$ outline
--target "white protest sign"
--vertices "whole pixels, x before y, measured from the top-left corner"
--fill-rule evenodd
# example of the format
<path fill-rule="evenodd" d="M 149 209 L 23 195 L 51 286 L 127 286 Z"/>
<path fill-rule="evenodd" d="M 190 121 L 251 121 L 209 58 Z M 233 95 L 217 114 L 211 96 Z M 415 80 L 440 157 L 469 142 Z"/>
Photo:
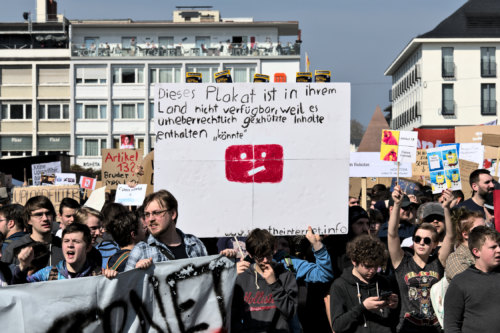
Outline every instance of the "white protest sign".
<path fill-rule="evenodd" d="M 115 279 L 109 280 L 102 276 L 26 284 L 1 288 L 0 307 L 0 320 L 3 332 L 93 332 L 193 332 L 197 331 L 214 332 L 223 332 L 228 330 L 231 302 L 236 275 L 235 264 L 225 257 L 211 256 L 155 264 L 147 271 L 135 270 L 119 274 Z"/>
<path fill-rule="evenodd" d="M 85 206 L 93 208 L 99 211 L 101 211 L 101 210 L 105 203 L 106 199 L 106 187 L 104 186 L 97 189 L 93 190 L 89 197 L 84 205 Z"/>
<path fill-rule="evenodd" d="M 484 165 L 483 164 L 484 156 L 484 149 L 485 147 L 480 143 L 460 143 L 459 146 L 459 158 L 465 160 L 470 161 L 476 163 L 480 166 Z"/>
<path fill-rule="evenodd" d="M 55 185 L 72 185 L 76 184 L 76 174 L 74 173 L 56 173 L 55 176 Z"/>
<path fill-rule="evenodd" d="M 397 177 L 397 162 L 389 162 L 380 160 L 380 154 L 377 152 L 350 152 L 350 169 L 349 177 Z M 400 163 L 399 176 L 410 178 L 412 175 L 412 167 L 411 163 Z"/>
<path fill-rule="evenodd" d="M 48 175 L 49 174 L 61 173 L 62 172 L 61 168 L 61 164 L 60 160 L 55 162 L 44 163 L 36 164 L 32 164 L 32 176 L 33 186 L 37 186 L 41 185 L 41 175 L 44 174 Z"/>
<path fill-rule="evenodd" d="M 306 234 L 308 224 L 315 220 L 312 226 L 317 234 L 347 234 L 347 207 L 338 197 L 348 197 L 349 163 L 350 84 L 345 83 L 301 83 L 227 84 L 160 84 L 155 86 L 155 130 L 156 134 L 154 190 L 169 189 L 179 201 L 179 223 L 183 231 L 205 237 L 244 234 L 257 227 L 264 228 L 276 235 Z"/>
<path fill-rule="evenodd" d="M 416 154 L 418 138 L 418 133 L 411 131 L 400 131 L 399 137 L 398 156 L 398 161 L 402 163 L 416 163 Z"/>
<path fill-rule="evenodd" d="M 126 206 L 141 206 L 143 202 L 146 195 L 147 184 L 139 184 L 134 187 L 130 187 L 126 184 L 118 184 L 116 189 L 115 202 L 122 204 Z"/>

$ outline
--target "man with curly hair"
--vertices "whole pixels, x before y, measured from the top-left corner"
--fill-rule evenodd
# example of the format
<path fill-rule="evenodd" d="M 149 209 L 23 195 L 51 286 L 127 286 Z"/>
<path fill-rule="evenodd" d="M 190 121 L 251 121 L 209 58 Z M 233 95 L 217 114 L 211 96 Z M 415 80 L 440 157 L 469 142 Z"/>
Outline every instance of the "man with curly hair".
<path fill-rule="evenodd" d="M 396 309 L 398 304 L 398 296 L 393 292 L 390 283 L 381 275 L 377 273 L 378 269 L 387 264 L 388 254 L 384 244 L 379 240 L 368 235 L 362 235 L 357 237 L 347 245 L 347 255 L 351 260 L 354 267 L 346 268 L 341 276 L 333 283 L 330 293 L 330 303 L 332 328 L 336 333 L 349 332 L 394 332 L 398 317 Z"/>

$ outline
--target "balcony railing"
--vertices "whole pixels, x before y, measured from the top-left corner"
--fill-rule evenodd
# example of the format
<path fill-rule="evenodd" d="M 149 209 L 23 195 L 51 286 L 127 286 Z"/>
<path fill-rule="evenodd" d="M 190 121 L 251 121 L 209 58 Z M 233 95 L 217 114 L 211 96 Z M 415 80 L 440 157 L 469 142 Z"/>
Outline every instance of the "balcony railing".
<path fill-rule="evenodd" d="M 496 77 L 496 62 L 485 61 L 481 61 L 481 76 L 484 77 Z"/>
<path fill-rule="evenodd" d="M 454 100 L 443 100 L 441 114 L 446 116 L 454 115 L 455 113 L 455 104 Z"/>
<path fill-rule="evenodd" d="M 482 115 L 496 115 L 496 100 L 484 100 L 483 102 L 482 100 L 481 111 Z"/>
<path fill-rule="evenodd" d="M 72 57 L 170 57 L 177 57 L 192 56 L 196 57 L 211 56 L 300 56 L 300 43 L 296 43 L 285 46 L 278 45 L 274 46 L 261 46 L 257 44 L 231 43 L 233 44 L 213 47 L 208 47 L 171 46 L 166 47 L 162 46 L 158 47 L 154 45 L 141 45 L 125 47 L 121 44 L 102 44 L 97 47 L 93 46 L 91 47 L 72 45 Z"/>
<path fill-rule="evenodd" d="M 443 61 L 442 64 L 442 77 L 445 78 L 454 78 L 455 76 L 455 65 L 453 61 Z"/>

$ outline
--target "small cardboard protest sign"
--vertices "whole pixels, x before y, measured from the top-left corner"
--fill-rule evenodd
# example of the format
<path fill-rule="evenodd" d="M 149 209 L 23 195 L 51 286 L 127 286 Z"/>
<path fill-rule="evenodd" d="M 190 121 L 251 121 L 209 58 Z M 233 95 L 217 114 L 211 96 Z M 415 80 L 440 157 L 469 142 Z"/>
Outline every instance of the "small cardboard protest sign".
<path fill-rule="evenodd" d="M 126 206 L 141 206 L 144 201 L 146 195 L 147 185 L 145 184 L 139 184 L 134 187 L 130 187 L 125 184 L 118 184 L 116 191 L 115 202 L 122 204 Z"/>
<path fill-rule="evenodd" d="M 461 189 L 459 165 L 458 155 L 456 147 L 452 145 L 453 146 L 443 146 L 435 148 L 427 149 L 428 164 L 432 189 L 433 193 L 441 193 L 444 189 L 449 188 L 453 190 Z"/>
<path fill-rule="evenodd" d="M 139 183 L 148 185 L 147 186 L 146 195 L 147 193 L 147 195 L 154 192 L 154 151 L 152 151 L 146 155 L 143 160 L 142 165 L 142 173 L 140 177 L 139 178 Z"/>
<path fill-rule="evenodd" d="M 17 187 L 13 188 L 12 193 L 12 203 L 17 203 L 23 205 L 31 198 L 35 196 L 42 195 L 48 197 L 53 204 L 57 213 L 59 210 L 59 205 L 63 198 L 68 197 L 80 202 L 80 187 L 76 185 L 55 186 L 51 185 L 52 186 L 43 186 L 21 187 Z"/>
<path fill-rule="evenodd" d="M 62 172 L 61 168 L 61 164 L 60 160 L 55 162 L 44 163 L 36 164 L 32 164 L 32 175 L 33 185 L 37 186 L 42 184 L 41 183 L 42 179 L 42 174 L 50 175 L 51 174 L 60 173 Z"/>
<path fill-rule="evenodd" d="M 397 162 L 388 163 L 380 160 L 378 152 L 350 152 L 350 160 L 349 177 L 397 177 L 397 170 L 398 172 Z M 399 168 L 399 175 L 403 177 L 412 177 L 412 171 L 411 164 L 407 163 L 402 163 Z"/>
<path fill-rule="evenodd" d="M 94 190 L 96 186 L 97 179 L 89 177 L 83 176 L 80 179 L 80 184 L 81 188 L 89 190 Z"/>
<path fill-rule="evenodd" d="M 76 184 L 76 174 L 74 173 L 56 173 L 55 176 L 55 185 L 72 185 Z"/>
<path fill-rule="evenodd" d="M 412 175 L 415 176 L 419 176 L 430 177 L 430 176 L 427 157 L 427 151 L 424 149 L 417 149 L 416 155 L 416 159 L 415 163 L 412 164 Z"/>
<path fill-rule="evenodd" d="M 460 174 L 462 189 L 463 194 L 464 192 L 464 196 L 465 200 L 469 199 L 472 195 L 472 190 L 469 183 L 470 175 L 474 170 L 478 169 L 479 164 L 469 161 L 460 159 L 459 161 L 460 165 Z"/>
<path fill-rule="evenodd" d="M 139 176 L 136 173 L 139 166 L 141 166 L 143 151 L 138 149 L 102 149 L 102 177 L 103 185 L 110 189 L 116 189 L 118 184 L 125 184 L 130 181 L 135 181 L 137 184 Z"/>

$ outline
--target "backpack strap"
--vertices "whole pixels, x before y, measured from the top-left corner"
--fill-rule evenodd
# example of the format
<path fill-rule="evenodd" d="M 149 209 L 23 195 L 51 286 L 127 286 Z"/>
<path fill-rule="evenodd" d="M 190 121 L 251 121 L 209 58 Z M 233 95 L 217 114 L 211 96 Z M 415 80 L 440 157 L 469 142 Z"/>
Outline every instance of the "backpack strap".
<path fill-rule="evenodd" d="M 153 246 L 157 248 L 162 254 L 166 256 L 168 260 L 175 260 L 175 257 L 164 248 L 154 243 L 150 245 Z"/>
<path fill-rule="evenodd" d="M 296 271 L 293 265 L 293 263 L 289 254 L 288 254 L 284 256 L 284 260 L 288 268 L 292 273 L 296 274 Z"/>
<path fill-rule="evenodd" d="M 125 251 L 127 252 L 122 253 L 111 267 L 108 266 L 109 265 L 109 261 L 108 260 L 107 266 L 107 268 L 113 270 L 117 270 L 118 267 L 126 260 L 127 260 L 130 254 L 130 251 Z"/>

